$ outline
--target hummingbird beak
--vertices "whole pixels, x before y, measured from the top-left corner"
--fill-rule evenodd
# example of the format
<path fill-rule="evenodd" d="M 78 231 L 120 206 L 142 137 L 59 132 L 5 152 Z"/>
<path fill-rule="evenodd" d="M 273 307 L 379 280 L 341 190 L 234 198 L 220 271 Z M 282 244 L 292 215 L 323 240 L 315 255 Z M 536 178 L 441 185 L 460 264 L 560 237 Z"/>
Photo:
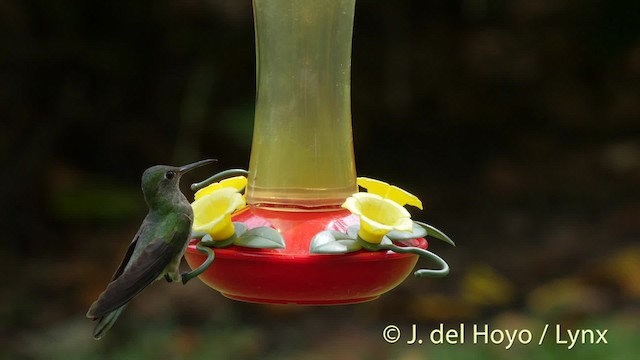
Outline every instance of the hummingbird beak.
<path fill-rule="evenodd" d="M 217 161 L 217 159 L 206 159 L 197 162 L 180 167 L 179 170 L 180 173 L 184 173 L 196 168 L 199 167 L 212 163 Z"/>

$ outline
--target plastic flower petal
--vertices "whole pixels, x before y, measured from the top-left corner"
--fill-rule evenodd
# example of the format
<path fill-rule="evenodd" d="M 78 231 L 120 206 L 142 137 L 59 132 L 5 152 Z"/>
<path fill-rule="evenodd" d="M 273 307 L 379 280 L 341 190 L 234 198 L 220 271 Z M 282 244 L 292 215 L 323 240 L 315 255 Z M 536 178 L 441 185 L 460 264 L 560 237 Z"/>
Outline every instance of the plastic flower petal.
<path fill-rule="evenodd" d="M 202 197 L 213 192 L 222 188 L 227 187 L 233 188 L 239 191 L 247 186 L 247 178 L 244 176 L 236 176 L 230 178 L 224 179 L 219 182 L 213 183 L 197 191 L 194 196 L 194 199 L 197 200 Z"/>
<path fill-rule="evenodd" d="M 360 192 L 354 194 L 341 205 L 356 215 L 360 217 L 360 228 L 357 236 L 370 243 L 380 243 L 384 235 L 393 230 L 405 231 L 409 232 L 412 231 L 412 221 L 409 213 L 404 207 L 393 201 L 371 193 L 364 193 Z"/>
<path fill-rule="evenodd" d="M 357 184 L 361 187 L 366 189 L 370 193 L 376 194 L 386 199 L 389 199 L 397 203 L 402 206 L 407 205 L 407 204 L 418 208 L 421 210 L 423 209 L 422 202 L 414 195 L 402 189 L 379 180 L 363 177 L 357 177 Z"/>
<path fill-rule="evenodd" d="M 191 204 L 194 212 L 193 230 L 207 233 L 211 236 L 213 240 L 224 240 L 229 238 L 234 235 L 235 230 L 231 218 L 233 212 L 246 206 L 246 204 L 241 194 L 234 187 L 224 187 L 200 197 Z"/>

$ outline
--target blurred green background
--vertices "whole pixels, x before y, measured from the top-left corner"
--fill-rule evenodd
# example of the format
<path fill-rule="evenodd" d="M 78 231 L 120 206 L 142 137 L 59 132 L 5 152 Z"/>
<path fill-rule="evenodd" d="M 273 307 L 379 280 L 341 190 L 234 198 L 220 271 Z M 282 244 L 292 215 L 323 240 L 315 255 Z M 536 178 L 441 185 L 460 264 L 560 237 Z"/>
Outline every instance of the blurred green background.
<path fill-rule="evenodd" d="M 250 0 L 100 2 L 5 0 L 0 2 L 0 155 L 2 164 L 0 270 L 4 276 L 0 290 L 0 357 L 28 359 L 251 359 L 451 359 L 455 358 L 630 359 L 640 352 L 640 98 L 640 2 L 629 0 L 433 0 L 357 1 L 353 46 L 352 105 L 355 148 L 359 175 L 379 178 L 402 187 L 422 198 L 426 210 L 413 216 L 443 230 L 457 241 L 456 249 L 434 241 L 431 248 L 449 262 L 453 272 L 444 279 L 410 279 L 378 300 L 366 304 L 331 307 L 266 306 L 229 301 L 196 280 L 184 286 L 158 282 L 137 297 L 105 339 L 97 342 L 90 338 L 93 324 L 83 315 L 107 282 L 146 212 L 139 186 L 141 171 L 156 163 L 182 164 L 206 157 L 219 158 L 219 168 L 248 167 L 255 87 L 254 38 Z M 534 342 L 506 350 L 504 345 L 407 345 L 406 340 L 412 323 L 424 330 L 488 324 L 493 328 L 531 330 Z M 536 342 L 544 324 L 560 324 L 568 329 L 608 329 L 607 344 L 567 346 L 553 344 L 553 333 L 541 347 Z M 389 324 L 399 325 L 404 337 L 394 345 L 385 343 L 381 331 Z M 191 172 L 185 184 L 209 176 L 210 168 Z"/>

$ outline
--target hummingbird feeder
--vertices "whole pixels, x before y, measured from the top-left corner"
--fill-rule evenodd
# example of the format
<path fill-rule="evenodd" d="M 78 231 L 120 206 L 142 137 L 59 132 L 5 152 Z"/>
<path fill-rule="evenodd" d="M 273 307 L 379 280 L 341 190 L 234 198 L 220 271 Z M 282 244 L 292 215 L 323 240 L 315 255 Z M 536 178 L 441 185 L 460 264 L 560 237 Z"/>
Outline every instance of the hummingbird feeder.
<path fill-rule="evenodd" d="M 417 270 L 414 275 L 438 277 L 448 275 L 449 268 L 446 262 L 428 250 L 426 236 L 454 243 L 443 233 L 429 225 L 411 219 L 405 205 L 423 208 L 419 199 L 404 190 L 377 180 L 356 177 L 351 124 L 350 91 L 351 51 L 355 0 L 253 0 L 257 63 L 257 90 L 254 129 L 249 170 L 227 170 L 191 187 L 195 190 L 193 236 L 184 257 L 194 271 L 182 281 L 197 276 L 209 286 L 231 299 L 259 303 L 325 305 L 354 303 L 372 300 L 400 284 L 411 272 L 421 255 L 439 266 L 434 270 Z M 365 188 L 368 192 L 358 192 L 358 187 Z"/>

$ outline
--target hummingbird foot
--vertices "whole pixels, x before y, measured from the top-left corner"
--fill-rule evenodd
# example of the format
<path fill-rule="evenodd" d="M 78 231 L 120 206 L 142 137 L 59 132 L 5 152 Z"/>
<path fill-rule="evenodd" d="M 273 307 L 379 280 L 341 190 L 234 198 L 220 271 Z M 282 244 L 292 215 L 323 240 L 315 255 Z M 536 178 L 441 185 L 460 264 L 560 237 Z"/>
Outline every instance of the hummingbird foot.
<path fill-rule="evenodd" d="M 173 279 L 168 273 L 164 275 L 165 280 L 169 283 L 172 283 L 173 281 Z"/>

